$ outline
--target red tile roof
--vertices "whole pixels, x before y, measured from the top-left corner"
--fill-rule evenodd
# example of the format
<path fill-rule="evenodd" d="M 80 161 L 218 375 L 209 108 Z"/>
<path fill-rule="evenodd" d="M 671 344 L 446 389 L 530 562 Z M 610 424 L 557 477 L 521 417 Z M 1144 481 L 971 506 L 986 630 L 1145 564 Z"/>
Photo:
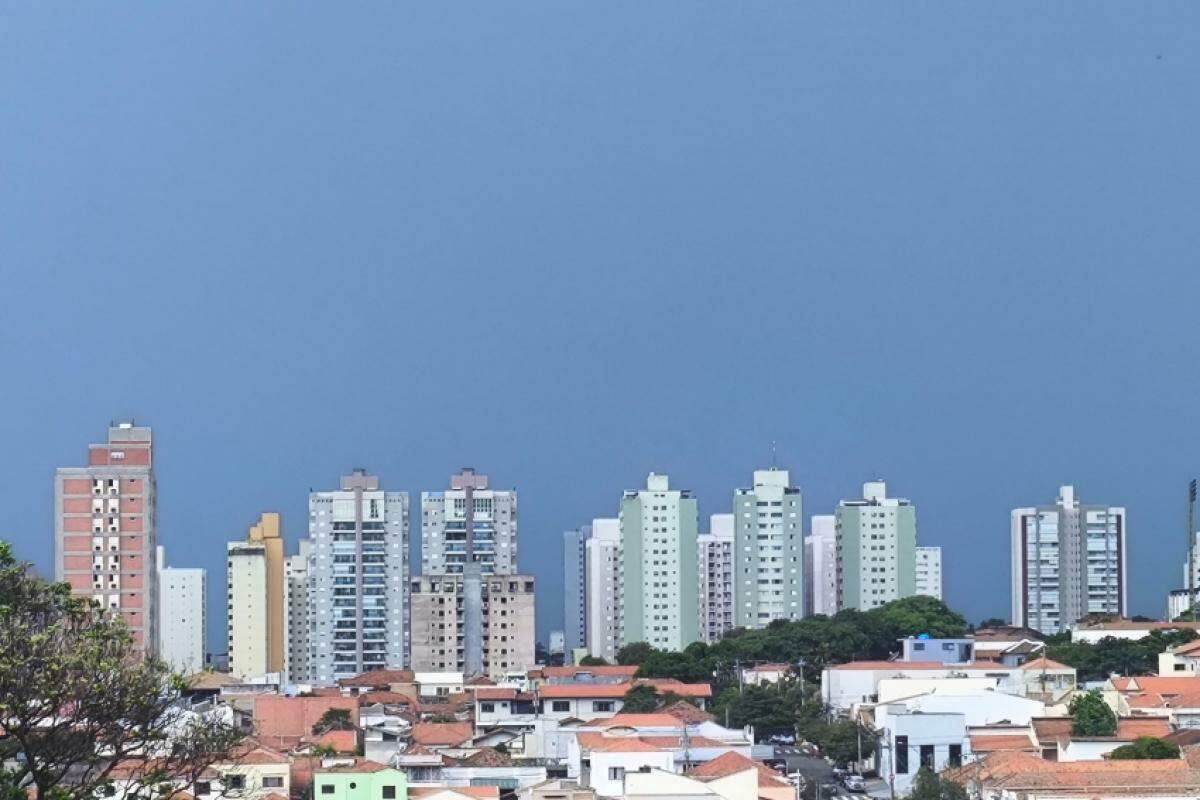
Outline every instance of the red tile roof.
<path fill-rule="evenodd" d="M 975 763 L 942 773 L 943 777 L 969 786 L 976 780 L 984 791 L 1005 790 L 1005 794 L 1041 790 L 1102 791 L 1103 795 L 1133 793 L 1141 795 L 1168 794 L 1194 794 L 1200 791 L 1200 772 L 1183 759 L 1130 761 L 1110 760 L 1067 762 L 1047 761 L 1034 754 L 1019 752 L 996 752 Z"/>
<path fill-rule="evenodd" d="M 387 688 L 394 683 L 413 683 L 415 674 L 410 670 L 385 670 L 381 669 L 365 672 L 353 677 L 339 680 L 338 684 L 343 687 L 374 687 Z"/>
<path fill-rule="evenodd" d="M 456 746 L 470 741 L 473 737 L 473 725 L 467 721 L 460 723 L 418 723 L 412 727 L 412 741 L 417 744 L 436 746 Z"/>
<path fill-rule="evenodd" d="M 710 780 L 742 772 L 748 769 L 754 769 L 758 777 L 758 787 L 790 786 L 789 782 L 773 770 L 761 762 L 754 760 L 734 751 L 729 751 L 714 759 L 699 765 L 691 771 L 690 776 L 697 778 Z"/>
<path fill-rule="evenodd" d="M 514 688 L 502 687 L 486 687 L 478 689 L 474 694 L 477 700 L 511 700 L 516 698 L 518 694 L 518 690 Z"/>
<path fill-rule="evenodd" d="M 584 727 L 606 729 L 616 727 L 665 727 L 682 729 L 684 723 L 678 718 L 666 712 L 634 714 L 619 713 L 612 716 L 593 719 L 586 723 Z"/>
<path fill-rule="evenodd" d="M 998 751 L 1034 751 L 1034 745 L 1027 734 L 985 734 L 981 735 L 970 735 L 971 750 L 977 754 Z"/>
<path fill-rule="evenodd" d="M 1042 669 L 1053 670 L 1073 670 L 1074 668 L 1056 661 L 1043 657 L 1041 657 L 1027 662 L 1020 668 L 1026 671 L 1034 671 Z"/>
<path fill-rule="evenodd" d="M 347 765 L 339 765 L 327 767 L 319 767 L 314 770 L 315 774 L 338 773 L 374 773 L 390 769 L 392 769 L 386 765 L 363 758 L 356 758 L 353 764 Z"/>
<path fill-rule="evenodd" d="M 599 733 L 580 733 L 577 737 L 580 749 L 590 751 L 615 752 L 657 752 L 672 749 L 661 745 L 643 741 L 641 737 L 633 736 L 609 737 Z"/>
<path fill-rule="evenodd" d="M 712 693 L 711 685 L 705 684 L 684 684 L 677 681 L 665 680 L 648 680 L 629 683 L 604 684 L 598 683 L 554 684 L 544 685 L 537 690 L 541 698 L 550 699 L 591 698 L 611 699 L 622 698 L 632 688 L 637 685 L 648 684 L 653 686 L 661 693 L 671 692 L 683 697 L 711 697 Z"/>
<path fill-rule="evenodd" d="M 545 666 L 541 671 L 545 678 L 576 678 L 579 673 L 589 673 L 596 676 L 609 677 L 626 677 L 632 679 L 637 671 L 638 665 L 604 665 L 600 666 Z"/>

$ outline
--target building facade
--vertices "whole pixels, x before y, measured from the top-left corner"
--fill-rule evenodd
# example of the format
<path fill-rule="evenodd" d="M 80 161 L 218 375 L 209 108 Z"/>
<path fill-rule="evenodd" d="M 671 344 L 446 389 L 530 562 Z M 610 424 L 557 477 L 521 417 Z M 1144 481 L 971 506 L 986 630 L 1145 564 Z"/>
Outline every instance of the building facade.
<path fill-rule="evenodd" d="M 610 663 L 616 663 L 616 655 L 621 645 L 621 611 L 618 593 L 620 578 L 620 522 L 617 518 L 593 519 L 590 538 L 585 542 L 585 604 L 587 617 L 586 634 L 586 646 L 591 656 L 604 659 Z"/>
<path fill-rule="evenodd" d="M 620 507 L 621 563 L 618 596 L 621 605 L 622 643 L 645 642 L 659 649 L 679 651 L 698 639 L 698 506 L 691 492 L 670 489 L 668 476 L 650 473 L 645 489 L 625 492 Z"/>
<path fill-rule="evenodd" d="M 1013 509 L 1011 516 L 1012 580 L 1012 613 L 1014 625 L 1030 627 L 1048 635 L 1061 632 L 1086 615 L 1093 613 L 1126 615 L 1126 515 L 1124 507 L 1080 504 L 1072 486 L 1063 486 L 1054 505 Z"/>
<path fill-rule="evenodd" d="M 205 666 L 206 644 L 206 573 L 204 569 L 166 567 L 163 547 L 158 546 L 156 556 L 159 597 L 159 657 L 178 673 L 188 675 L 203 671 Z"/>
<path fill-rule="evenodd" d="M 701 640 L 707 643 L 719 641 L 725 633 L 734 627 L 734 540 L 735 516 L 731 514 L 712 514 L 710 518 L 710 532 L 698 536 L 699 630 Z"/>
<path fill-rule="evenodd" d="M 227 649 L 230 675 L 240 679 L 254 678 L 268 674 L 267 591 L 266 548 L 262 541 L 243 540 L 227 543 Z"/>
<path fill-rule="evenodd" d="M 285 583 L 286 597 L 285 620 L 285 681 L 292 683 L 312 683 L 312 678 L 309 666 L 311 650 L 309 611 L 309 564 L 311 557 L 311 539 L 302 539 L 299 543 L 298 553 L 287 557 L 285 564 Z"/>
<path fill-rule="evenodd" d="M 909 500 L 887 497 L 886 484 L 880 481 L 864 483 L 862 499 L 841 501 L 835 515 L 835 522 L 839 609 L 854 608 L 865 611 L 915 594 L 916 530 L 915 508 Z"/>
<path fill-rule="evenodd" d="M 466 575 L 458 574 L 423 576 L 411 580 L 412 616 L 412 669 L 419 672 L 449 671 L 466 673 L 466 631 L 467 621 Z M 520 575 L 491 575 L 481 581 L 482 641 L 482 665 L 479 674 L 499 679 L 507 672 L 529 670 L 535 665 L 535 638 L 534 577 Z"/>
<path fill-rule="evenodd" d="M 339 491 L 311 492 L 309 501 L 311 553 L 309 564 L 309 680 L 321 686 L 373 669 L 401 669 L 407 666 L 409 587 L 409 494 L 381 490 L 379 479 L 359 468 L 341 479 Z"/>
<path fill-rule="evenodd" d="M 490 489 L 488 477 L 470 468 L 465 468 L 451 478 L 449 491 L 422 493 L 422 562 L 424 575 L 439 576 L 462 575 L 463 616 L 459 630 L 463 637 L 463 672 L 470 677 L 486 674 L 485 581 L 490 576 L 515 575 L 517 568 L 517 496 L 515 491 Z"/>
<path fill-rule="evenodd" d="M 831 616 L 837 612 L 837 554 L 836 517 L 832 515 L 813 515 L 811 519 L 811 534 L 805 538 L 805 607 L 807 614 Z"/>
<path fill-rule="evenodd" d="M 804 614 L 804 541 L 801 493 L 798 487 L 789 486 L 789 471 L 773 468 L 753 472 L 753 488 L 735 490 L 733 500 L 735 522 L 735 625 L 747 628 L 761 628 L 775 619 L 800 619 Z"/>
<path fill-rule="evenodd" d="M 915 593 L 943 600 L 942 575 L 942 547 L 916 547 Z"/>
<path fill-rule="evenodd" d="M 582 526 L 578 529 L 564 532 L 563 537 L 564 623 L 564 651 L 568 654 L 585 645 L 587 638 L 586 632 L 587 620 L 585 577 L 586 569 L 586 543 L 591 534 L 591 526 Z"/>
<path fill-rule="evenodd" d="M 136 646 L 151 654 L 157 653 L 159 620 L 156 555 L 156 485 L 153 461 L 152 429 L 124 421 L 109 427 L 107 443 L 89 445 L 87 466 L 58 468 L 55 477 L 55 580 L 69 584 L 73 595 L 87 598 L 126 621 Z"/>

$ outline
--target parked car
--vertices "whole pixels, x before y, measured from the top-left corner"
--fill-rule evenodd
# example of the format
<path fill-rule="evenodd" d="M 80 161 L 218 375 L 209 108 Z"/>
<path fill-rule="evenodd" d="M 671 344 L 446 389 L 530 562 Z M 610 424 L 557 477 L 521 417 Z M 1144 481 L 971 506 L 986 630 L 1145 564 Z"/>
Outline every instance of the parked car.
<path fill-rule="evenodd" d="M 866 780 L 860 775 L 853 774 L 845 776 L 843 781 L 845 786 L 849 791 L 858 793 L 866 791 Z"/>

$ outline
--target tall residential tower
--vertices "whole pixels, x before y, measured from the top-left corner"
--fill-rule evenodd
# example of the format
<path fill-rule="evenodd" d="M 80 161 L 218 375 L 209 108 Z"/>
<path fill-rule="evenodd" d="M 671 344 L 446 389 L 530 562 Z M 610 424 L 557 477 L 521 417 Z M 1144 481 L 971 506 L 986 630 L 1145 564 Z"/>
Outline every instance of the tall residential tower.
<path fill-rule="evenodd" d="M 865 611 L 898 599 L 913 596 L 916 592 L 916 510 L 909 500 L 887 497 L 885 482 L 874 481 L 863 484 L 863 499 L 842 501 L 836 511 L 835 524 L 837 547 L 838 609 L 854 608 Z"/>
<path fill-rule="evenodd" d="M 837 553 L 836 520 L 835 515 L 813 515 L 811 519 L 811 534 L 805 538 L 806 603 L 805 608 L 807 614 L 831 616 L 837 612 Z"/>
<path fill-rule="evenodd" d="M 801 494 L 799 489 L 789 485 L 789 471 L 773 468 L 753 472 L 753 488 L 736 490 L 733 497 L 734 515 L 736 519 L 734 549 L 735 625 L 747 628 L 762 628 L 775 619 L 800 619 L 804 614 L 804 542 Z"/>
<path fill-rule="evenodd" d="M 593 519 L 591 533 L 585 544 L 585 604 L 587 617 L 586 634 L 586 645 L 591 656 L 604 659 L 610 663 L 616 663 L 616 655 L 621 645 L 621 611 L 618 593 L 620 578 L 620 523 L 617 518 Z"/>
<path fill-rule="evenodd" d="M 1059 633 L 1090 613 L 1126 615 L 1126 515 L 1124 507 L 1080 504 L 1072 486 L 1062 486 L 1055 505 L 1013 509 L 1011 514 L 1012 580 L 1012 616 L 1014 625 L 1030 627 L 1048 635 Z"/>
<path fill-rule="evenodd" d="M 735 515 L 731 514 L 713 514 L 710 518 L 710 533 L 698 536 L 699 626 L 701 640 L 710 644 L 719 641 L 725 633 L 734 627 L 734 540 Z"/>
<path fill-rule="evenodd" d="M 587 620 L 585 579 L 586 565 L 586 543 L 591 535 L 591 526 L 582 526 L 578 529 L 564 532 L 563 537 L 564 624 L 564 652 L 568 664 L 575 649 L 586 646 L 587 636 Z"/>
<path fill-rule="evenodd" d="M 158 621 L 156 492 L 151 429 L 127 421 L 110 426 L 106 443 L 89 445 L 87 466 L 58 468 L 55 478 L 55 579 L 69 584 L 74 595 L 90 598 L 103 608 L 121 616 L 129 626 L 136 645 L 149 653 L 158 653 Z"/>
<path fill-rule="evenodd" d="M 645 490 L 625 491 L 620 508 L 621 552 L 621 581 L 618 592 L 621 605 L 623 643 L 645 642 L 659 649 L 679 651 L 698 639 L 698 506 L 690 491 L 670 490 L 668 476 L 650 473 Z"/>
<path fill-rule="evenodd" d="M 383 491 L 377 477 L 357 468 L 350 475 L 342 477 L 339 491 L 311 492 L 309 502 L 312 558 L 309 562 L 309 607 L 310 657 L 308 671 L 312 682 L 323 685 L 373 669 L 401 669 L 407 666 L 409 567 L 409 494 Z"/>

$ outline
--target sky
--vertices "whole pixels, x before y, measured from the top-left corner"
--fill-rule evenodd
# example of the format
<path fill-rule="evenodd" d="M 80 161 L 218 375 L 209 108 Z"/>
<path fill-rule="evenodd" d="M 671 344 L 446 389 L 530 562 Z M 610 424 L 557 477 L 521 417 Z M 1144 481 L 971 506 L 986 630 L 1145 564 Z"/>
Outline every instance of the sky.
<path fill-rule="evenodd" d="M 439 490 L 465 464 L 520 492 L 520 566 L 538 578 L 538 633 L 561 626 L 561 532 L 617 511 L 620 496 L 657 470 L 697 495 L 703 515 L 730 510 L 731 492 L 777 456 L 804 492 L 805 514 L 827 513 L 877 475 L 917 506 L 919 543 L 944 547 L 946 600 L 973 620 L 1009 614 L 1009 510 L 1054 500 L 1059 485 L 1073 483 L 1083 501 L 1127 506 L 1131 611 L 1159 616 L 1182 575 L 1187 481 L 1200 470 L 1194 421 L 1200 389 L 1195 296 L 1200 285 L 1200 3 L 1011 3 L 553 2 L 502 3 L 148 3 L 0 5 L 0 401 L 2 537 L 43 570 L 51 569 L 53 469 L 80 464 L 112 419 L 131 417 L 155 428 L 160 534 L 170 564 L 209 569 L 210 650 L 223 650 L 224 546 L 265 510 L 282 511 L 289 553 L 306 532 L 307 494 L 362 466 L 393 490 Z"/>

